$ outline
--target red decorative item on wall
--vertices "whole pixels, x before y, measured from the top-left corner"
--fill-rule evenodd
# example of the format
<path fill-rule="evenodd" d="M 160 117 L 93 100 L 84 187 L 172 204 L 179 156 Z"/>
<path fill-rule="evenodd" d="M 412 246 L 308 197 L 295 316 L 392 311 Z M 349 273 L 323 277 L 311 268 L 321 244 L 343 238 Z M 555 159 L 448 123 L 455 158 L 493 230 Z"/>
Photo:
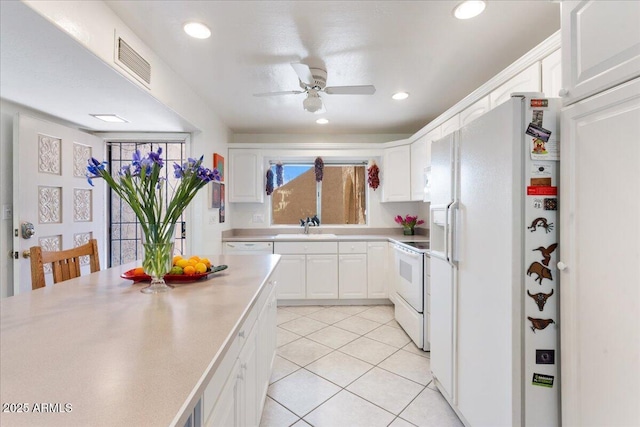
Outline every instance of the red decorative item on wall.
<path fill-rule="evenodd" d="M 371 187 L 375 191 L 378 187 L 380 183 L 379 178 L 379 169 L 375 162 L 372 162 L 372 164 L 368 169 L 368 181 L 369 187 Z"/>

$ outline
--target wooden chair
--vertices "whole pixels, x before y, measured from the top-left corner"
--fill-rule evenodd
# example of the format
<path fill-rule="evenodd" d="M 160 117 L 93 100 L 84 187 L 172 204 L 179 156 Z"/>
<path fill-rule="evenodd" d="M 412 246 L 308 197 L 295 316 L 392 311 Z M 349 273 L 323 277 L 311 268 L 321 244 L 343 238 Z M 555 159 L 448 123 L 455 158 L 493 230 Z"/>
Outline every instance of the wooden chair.
<path fill-rule="evenodd" d="M 81 276 L 80 275 L 80 257 L 85 256 L 89 256 L 89 260 L 90 270 L 92 273 L 100 270 L 100 266 L 97 243 L 97 239 L 91 239 L 87 244 L 71 249 L 59 251 L 42 251 L 41 246 L 35 246 L 30 248 L 30 256 L 32 287 L 33 290 L 40 288 L 45 287 L 44 264 L 51 264 L 53 275 L 53 281 L 56 283 Z"/>

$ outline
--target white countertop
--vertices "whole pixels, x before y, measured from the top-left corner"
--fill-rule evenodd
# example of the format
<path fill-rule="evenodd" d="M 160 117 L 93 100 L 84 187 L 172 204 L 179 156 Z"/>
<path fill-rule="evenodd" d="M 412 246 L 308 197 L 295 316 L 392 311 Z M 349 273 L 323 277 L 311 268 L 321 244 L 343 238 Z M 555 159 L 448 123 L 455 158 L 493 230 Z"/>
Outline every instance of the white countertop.
<path fill-rule="evenodd" d="M 297 242 L 332 241 L 386 241 L 405 242 L 412 241 L 429 242 L 429 237 L 422 235 L 409 235 L 395 234 L 391 235 L 385 234 L 338 234 L 326 233 L 331 235 L 325 237 L 322 233 L 312 233 L 312 237 L 307 240 L 300 237 L 300 233 L 288 233 L 293 236 L 289 239 L 279 233 L 275 233 L 271 235 L 260 234 L 223 237 L 222 242 Z"/>
<path fill-rule="evenodd" d="M 174 425 L 194 406 L 224 355 L 231 337 L 236 333 L 279 260 L 280 255 L 209 256 L 214 265 L 225 264 L 230 267 L 206 280 L 181 284 L 165 294 L 147 295 L 138 291 L 148 283 L 133 284 L 119 275 L 139 262 L 102 271 L 48 287 L 4 299 L 0 303 L 0 400 L 3 404 L 26 403 L 32 411 L 35 403 L 60 404 L 61 411 L 70 403 L 72 412 L 52 413 L 0 413 L 0 425 L 93 426 L 156 426 Z"/>

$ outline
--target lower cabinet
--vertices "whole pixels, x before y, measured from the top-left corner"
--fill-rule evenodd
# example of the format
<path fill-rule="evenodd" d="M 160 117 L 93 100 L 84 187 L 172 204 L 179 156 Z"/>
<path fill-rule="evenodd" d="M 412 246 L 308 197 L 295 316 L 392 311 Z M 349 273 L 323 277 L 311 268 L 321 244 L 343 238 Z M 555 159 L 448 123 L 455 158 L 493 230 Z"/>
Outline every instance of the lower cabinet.
<path fill-rule="evenodd" d="M 360 299 L 367 298 L 367 254 L 357 254 L 339 255 L 339 256 L 339 282 L 340 286 L 339 295 L 339 299 Z"/>
<path fill-rule="evenodd" d="M 369 242 L 367 245 L 367 298 L 385 298 L 389 297 L 388 288 L 389 277 L 388 272 L 388 242 Z"/>
<path fill-rule="evenodd" d="M 259 297 L 258 302 L 249 315 L 206 388 L 202 400 L 204 425 L 210 427 L 250 427 L 259 425 L 276 350 L 276 326 L 277 306 L 275 281 L 270 281 L 267 287 Z"/>
<path fill-rule="evenodd" d="M 284 300 L 287 299 L 302 299 L 306 298 L 306 255 L 300 255 L 283 254 L 277 268 L 277 291 L 278 299 Z"/>
<path fill-rule="evenodd" d="M 306 286 L 307 290 L 306 294 L 308 299 L 334 299 L 338 298 L 338 255 L 307 255 L 306 264 Z"/>

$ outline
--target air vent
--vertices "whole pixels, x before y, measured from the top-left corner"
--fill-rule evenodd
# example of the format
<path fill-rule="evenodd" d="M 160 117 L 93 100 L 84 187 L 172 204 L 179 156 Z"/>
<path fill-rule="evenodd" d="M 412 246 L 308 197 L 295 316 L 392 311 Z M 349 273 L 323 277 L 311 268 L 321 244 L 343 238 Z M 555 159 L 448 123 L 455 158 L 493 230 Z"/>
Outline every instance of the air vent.
<path fill-rule="evenodd" d="M 150 85 L 151 73 L 151 65 L 139 54 L 121 38 L 118 36 L 117 43 L 117 60 L 123 65 L 127 67 L 127 69 L 144 82 Z"/>

